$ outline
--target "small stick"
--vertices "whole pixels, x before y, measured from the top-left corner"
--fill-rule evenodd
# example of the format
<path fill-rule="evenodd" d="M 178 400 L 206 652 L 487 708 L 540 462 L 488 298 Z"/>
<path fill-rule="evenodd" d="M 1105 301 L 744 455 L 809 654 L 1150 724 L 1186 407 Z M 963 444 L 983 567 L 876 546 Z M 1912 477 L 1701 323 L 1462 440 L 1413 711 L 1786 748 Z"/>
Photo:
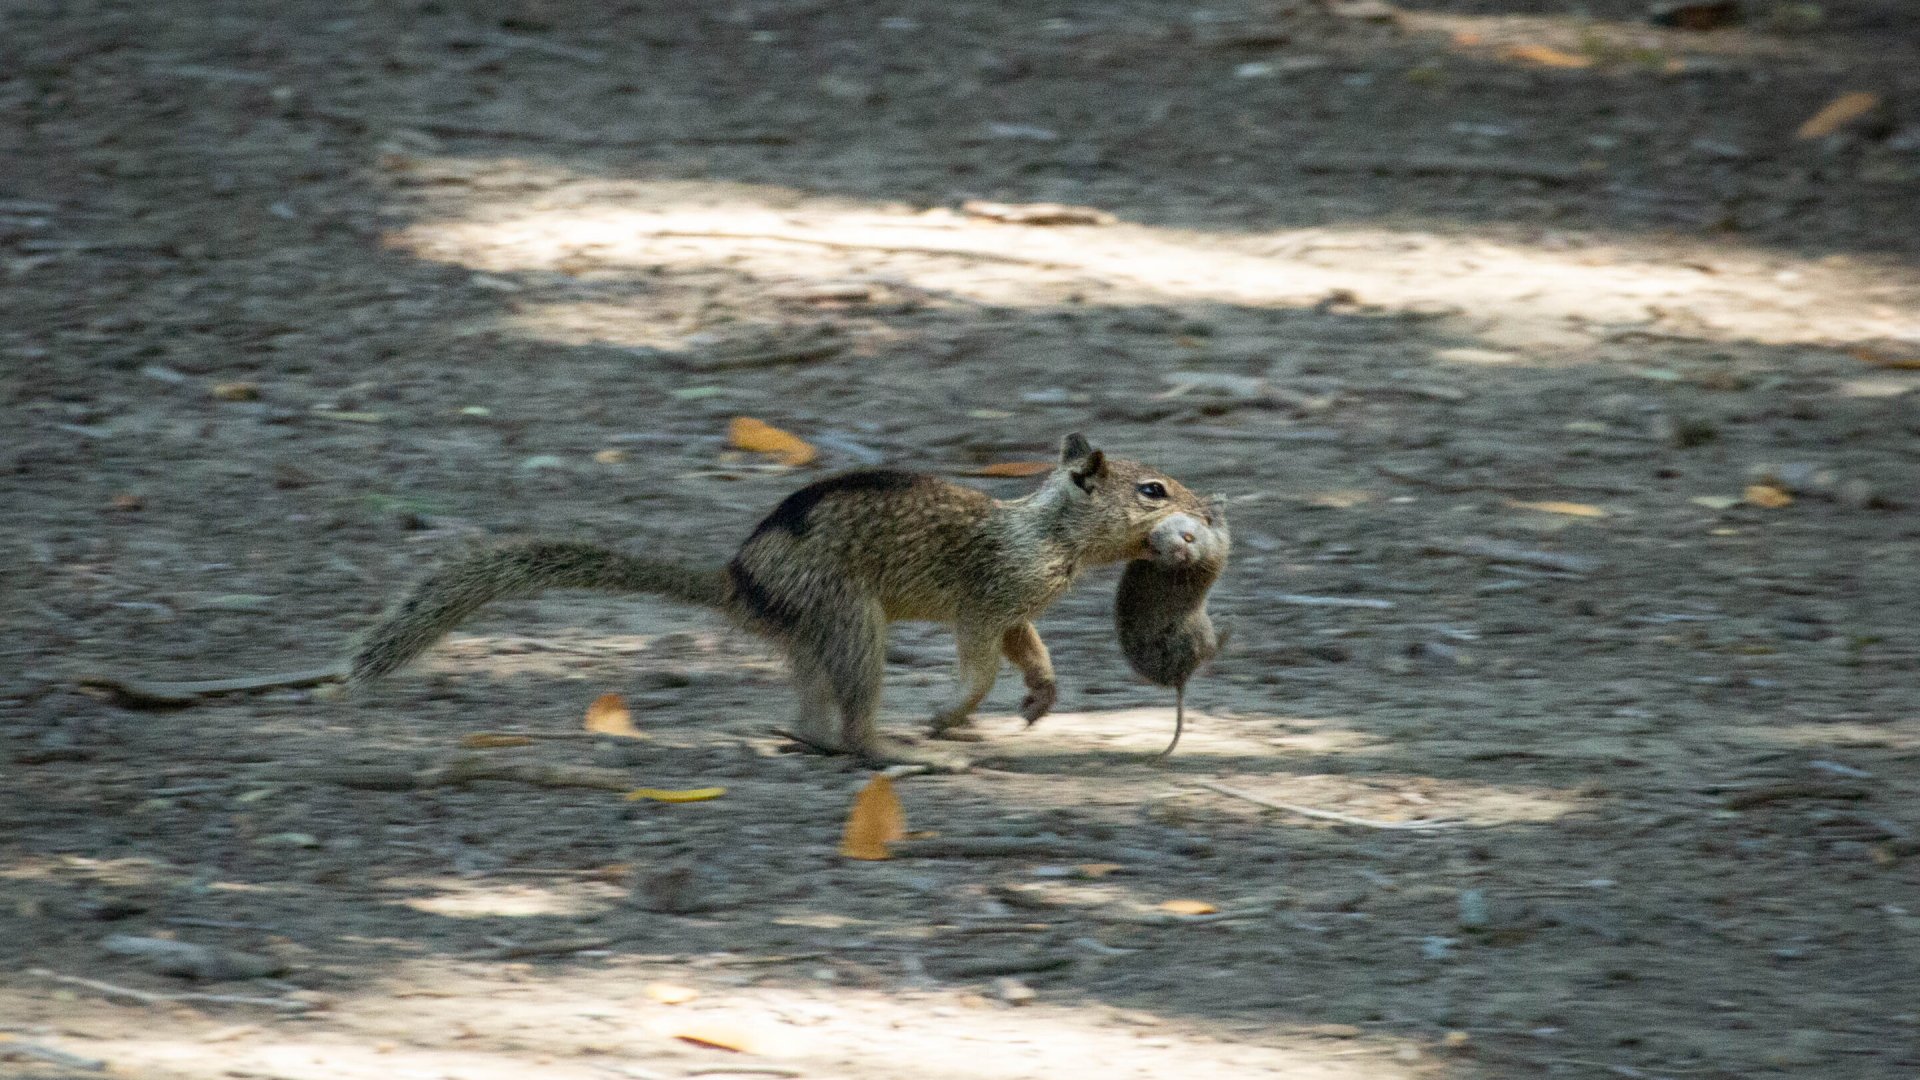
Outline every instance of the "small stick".
<path fill-rule="evenodd" d="M 1598 570 L 1602 565 L 1598 560 L 1581 556 L 1529 549 L 1513 543 L 1490 539 L 1471 538 L 1467 539 L 1438 539 L 1425 542 L 1421 548 L 1426 553 L 1456 555 L 1484 558 L 1497 562 L 1519 564 L 1567 573 L 1584 574 Z"/>
<path fill-rule="evenodd" d="M 1099 845 L 1055 837 L 955 836 L 896 841 L 889 844 L 889 851 L 899 858 L 1066 858 L 1119 863 L 1156 863 L 1165 861 L 1167 855 L 1156 850 L 1129 846 Z"/>
<path fill-rule="evenodd" d="M 346 676 L 346 668 L 337 664 L 321 668 L 221 679 L 177 682 L 147 681 L 110 674 L 87 674 L 74 679 L 77 685 L 104 688 L 131 704 L 157 706 L 183 706 L 195 704 L 203 697 L 290 687 L 299 687 L 337 681 Z"/>
<path fill-rule="evenodd" d="M 311 1003 L 284 998 L 268 998 L 248 996 L 195 993 L 164 993 L 140 990 L 85 978 L 59 974 L 43 968 L 31 968 L 29 974 L 59 982 L 92 989 L 109 996 L 123 998 L 144 1004 L 186 1003 L 243 1005 L 264 1007 L 287 1012 L 305 1012 L 315 1007 Z"/>
<path fill-rule="evenodd" d="M 1458 826 L 1462 823 L 1424 819 L 1402 822 L 1391 822 L 1362 818 L 1346 814 L 1267 799 L 1234 789 L 1209 781 L 1198 781 L 1199 786 L 1218 793 L 1247 801 L 1266 808 L 1292 813 L 1305 817 L 1382 830 L 1407 831 L 1427 831 Z"/>
<path fill-rule="evenodd" d="M 490 960 L 510 960 L 544 956 L 564 955 L 604 948 L 613 944 L 616 939 L 608 937 L 543 940 L 504 946 L 495 949 L 479 950 L 461 955 L 463 959 Z"/>
<path fill-rule="evenodd" d="M 68 1068 L 101 1073 L 109 1067 L 105 1060 L 88 1058 L 38 1043 L 19 1041 L 6 1038 L 0 1040 L 0 1057 L 24 1057 Z"/>
<path fill-rule="evenodd" d="M 751 1075 L 790 1078 L 796 1078 L 804 1075 L 800 1070 L 778 1066 L 760 1066 L 735 1065 L 731 1066 L 710 1066 L 689 1070 L 685 1076 L 732 1075 Z"/>
<path fill-rule="evenodd" d="M 1397 607 L 1396 603 L 1388 600 L 1359 597 L 1325 596 L 1284 593 L 1265 593 L 1264 598 L 1279 603 L 1297 606 L 1355 608 L 1378 610 L 1391 610 Z"/>
<path fill-rule="evenodd" d="M 976 261 L 1067 270 L 1081 270 L 1082 266 L 1032 258 L 965 249 L 850 242 L 779 233 L 740 232 L 697 230 L 660 230 L 640 234 L 660 238 L 762 240 L 818 246 L 838 250 L 910 254 L 967 259 Z"/>
<path fill-rule="evenodd" d="M 1730 795 L 1722 802 L 1725 808 L 1735 810 L 1745 809 L 1772 802 L 1795 799 L 1856 800 L 1867 799 L 1871 795 L 1867 789 L 1858 785 L 1816 782 L 1787 782 L 1761 786 Z"/>

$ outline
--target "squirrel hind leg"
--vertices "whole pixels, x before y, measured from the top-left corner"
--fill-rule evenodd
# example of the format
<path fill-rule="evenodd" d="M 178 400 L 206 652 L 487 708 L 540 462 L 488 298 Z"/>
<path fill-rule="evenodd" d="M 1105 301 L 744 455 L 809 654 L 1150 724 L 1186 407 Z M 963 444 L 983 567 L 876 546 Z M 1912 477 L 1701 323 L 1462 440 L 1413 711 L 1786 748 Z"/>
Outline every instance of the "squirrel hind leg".
<path fill-rule="evenodd" d="M 794 681 L 798 699 L 792 734 L 796 741 L 822 752 L 845 752 L 836 722 L 837 705 L 830 676 L 817 665 L 803 662 L 796 658 L 794 669 Z"/>

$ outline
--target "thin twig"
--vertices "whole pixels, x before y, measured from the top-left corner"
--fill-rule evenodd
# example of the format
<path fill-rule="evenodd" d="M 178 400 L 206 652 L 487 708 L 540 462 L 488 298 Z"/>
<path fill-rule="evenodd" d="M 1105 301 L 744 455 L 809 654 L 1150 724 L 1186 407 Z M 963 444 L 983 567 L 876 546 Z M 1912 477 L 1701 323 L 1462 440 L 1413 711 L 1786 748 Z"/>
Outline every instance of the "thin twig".
<path fill-rule="evenodd" d="M 1218 793 L 1243 800 L 1267 808 L 1296 814 L 1301 816 L 1375 829 L 1397 831 L 1428 831 L 1459 826 L 1460 822 L 1422 819 L 1402 822 L 1393 822 L 1362 818 L 1337 812 L 1272 800 L 1234 789 L 1209 781 L 1198 781 L 1199 786 Z"/>
<path fill-rule="evenodd" d="M 965 249 L 850 242 L 780 233 L 743 232 L 696 230 L 658 230 L 639 234 L 644 236 L 665 238 L 762 240 L 819 246 L 837 250 L 866 251 L 958 258 L 986 262 L 1067 270 L 1082 270 L 1081 266 L 1045 260 Z"/>
<path fill-rule="evenodd" d="M 1485 491 L 1514 494 L 1527 494 L 1545 492 L 1558 492 L 1616 496 L 1636 494 L 1635 489 L 1620 485 L 1516 480 L 1502 482 L 1440 479 L 1377 463 L 1373 466 L 1375 471 L 1388 478 L 1448 493 L 1462 493 Z"/>
<path fill-rule="evenodd" d="M 131 1000 L 143 1004 L 188 1003 L 257 1006 L 288 1012 L 308 1012 L 315 1007 L 312 1003 L 285 998 L 270 998 L 249 996 L 194 993 L 165 993 L 140 990 L 90 979 L 56 973 L 43 968 L 31 968 L 28 974 L 67 984 L 88 988 L 109 996 Z"/>
<path fill-rule="evenodd" d="M 173 682 L 147 681 L 108 673 L 81 675 L 74 680 L 77 685 L 107 689 L 128 703 L 161 706 L 182 706 L 194 704 L 204 697 L 291 687 L 302 687 L 341 680 L 346 674 L 346 667 L 336 664 L 319 668 L 222 679 Z"/>
<path fill-rule="evenodd" d="M 460 959 L 487 960 L 511 960 L 545 956 L 565 955 L 606 948 L 614 943 L 616 939 L 611 937 L 594 937 L 545 940 L 510 945 L 462 954 Z"/>
<path fill-rule="evenodd" d="M 1456 555 L 1483 558 L 1498 562 L 1532 566 L 1553 571 L 1576 574 L 1590 573 L 1602 567 L 1599 560 L 1582 556 L 1529 549 L 1510 542 L 1481 538 L 1435 539 L 1421 545 L 1423 553 Z"/>
<path fill-rule="evenodd" d="M 23 1057 L 63 1067 L 93 1072 L 103 1072 L 109 1067 L 105 1060 L 89 1058 L 42 1044 L 17 1040 L 8 1038 L 0 1042 L 0 1057 Z"/>
<path fill-rule="evenodd" d="M 1598 173 L 1579 164 L 1523 160 L 1519 159 L 1430 155 L 1395 157 L 1364 155 L 1322 155 L 1297 158 L 1294 164 L 1303 171 L 1313 173 L 1354 172 L 1412 175 L 1455 175 L 1528 180 L 1549 184 L 1568 184 L 1596 177 Z"/>

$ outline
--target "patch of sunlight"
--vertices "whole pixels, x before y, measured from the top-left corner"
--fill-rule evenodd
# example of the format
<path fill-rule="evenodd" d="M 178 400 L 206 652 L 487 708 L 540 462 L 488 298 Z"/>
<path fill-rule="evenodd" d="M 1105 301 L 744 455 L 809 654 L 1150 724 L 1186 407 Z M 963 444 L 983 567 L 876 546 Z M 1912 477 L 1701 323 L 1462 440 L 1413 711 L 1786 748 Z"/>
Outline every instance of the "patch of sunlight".
<path fill-rule="evenodd" d="M 620 891 L 610 886 L 604 888 L 605 895 L 597 898 L 589 894 L 592 883 L 571 883 L 566 891 L 529 884 L 476 883 L 457 879 L 432 878 L 426 879 L 387 879 L 380 884 L 390 887 L 434 890 L 432 895 L 406 897 L 393 902 L 401 906 L 425 913 L 455 918 L 562 916 L 580 916 L 605 911 L 622 897 Z"/>
<path fill-rule="evenodd" d="M 1335 721 L 1250 714 L 1219 717 L 1195 708 L 1189 701 L 1185 734 L 1166 771 L 1155 774 L 1168 788 L 1157 800 L 1158 812 L 1175 815 L 1256 817 L 1276 813 L 1254 803 L 1200 790 L 1183 790 L 1193 771 L 1219 771 L 1227 785 L 1252 796 L 1381 820 L 1445 819 L 1479 826 L 1549 822 L 1589 807 L 1591 800 L 1568 790 L 1542 785 L 1489 783 L 1402 773 L 1301 773 L 1318 758 L 1369 758 L 1371 768 L 1404 749 L 1392 740 Z M 1029 731 L 1009 720 L 1007 738 L 988 730 L 993 757 L 1006 769 L 1044 779 L 1064 755 L 1129 758 L 1146 765 L 1166 746 L 1174 727 L 1170 692 L 1167 706 L 1051 714 Z M 1295 817 L 1290 824 L 1309 824 Z"/>
<path fill-rule="evenodd" d="M 1444 34 L 1457 52 L 1483 60 L 1538 69 L 1543 64 L 1511 51 L 1516 47 L 1545 46 L 1564 51 L 1598 67 L 1645 75 L 1664 74 L 1687 70 L 1687 56 L 1740 57 L 1775 60 L 1795 58 L 1846 64 L 1850 58 L 1818 39 L 1794 38 L 1793 32 L 1817 28 L 1820 16 L 1790 11 L 1797 5 L 1781 3 L 1765 16 L 1749 19 L 1746 25 L 1717 28 L 1712 34 L 1664 28 L 1648 22 L 1605 20 L 1582 14 L 1461 14 L 1401 10 L 1401 26 L 1412 34 Z"/>
<path fill-rule="evenodd" d="M 868 280 L 994 305 L 1225 303 L 1253 306 L 1301 306 L 1342 290 L 1374 308 L 1418 312 L 1487 347 L 1469 362 L 1529 363 L 1642 330 L 1706 341 L 1806 342 L 1816 326 L 1820 341 L 1920 338 L 1920 318 L 1910 309 L 1872 299 L 1912 282 L 1858 263 L 1810 260 L 1726 241 L 1712 244 L 1711 268 L 1659 238 L 1537 245 L 1378 227 L 1312 228 L 1256 233 L 1179 230 L 1127 223 L 1101 227 L 1024 228 L 974 220 L 947 212 L 858 205 L 778 187 L 580 181 L 593 195 L 550 196 L 470 190 L 446 203 L 444 215 L 400 229 L 387 240 L 401 251 L 495 275 L 534 275 L 534 281 L 499 280 L 523 293 L 497 326 L 540 340 L 669 346 L 699 328 L 639 319 L 620 295 L 581 298 L 579 290 L 660 268 L 684 276 L 727 274 L 759 293 L 780 285 Z M 540 297 L 540 274 L 567 286 L 565 301 Z"/>
<path fill-rule="evenodd" d="M 0 880 L 67 880 L 78 879 L 113 886 L 144 886 L 181 876 L 181 872 L 156 861 L 144 858 L 100 859 L 68 855 L 48 857 L 25 856 L 0 868 Z"/>
<path fill-rule="evenodd" d="M 1051 713 L 1029 731 L 1019 719 L 1007 721 L 1008 733 L 1020 732 L 1018 739 L 1001 738 L 994 731 L 991 742 L 995 757 L 1051 756 L 1094 748 L 1101 752 L 1157 754 L 1172 736 L 1175 718 L 1172 691 L 1165 691 L 1165 706 Z M 1186 726 L 1178 752 L 1181 757 L 1272 757 L 1276 745 L 1305 754 L 1364 754 L 1387 748 L 1386 740 L 1341 726 L 1305 731 L 1277 729 L 1271 717 L 1216 716 L 1195 704 L 1205 691 L 1196 689 L 1189 697 L 1186 710 Z M 983 717 L 983 727 L 996 722 Z"/>
<path fill-rule="evenodd" d="M 1812 748 L 1882 748 L 1901 751 L 1920 751 L 1920 716 L 1875 723 L 1850 721 L 1748 726 L 1738 729 L 1742 741 L 1758 741 L 1784 746 Z"/>
<path fill-rule="evenodd" d="M 1046 1000 L 1013 1010 L 950 990 L 708 986 L 698 1001 L 674 1007 L 644 999 L 633 971 L 543 972 L 539 980 L 510 983 L 486 969 L 417 961 L 395 973 L 407 988 L 391 995 L 379 989 L 349 996 L 295 1030 L 268 1025 L 218 1033 L 188 1031 L 64 1039 L 61 1048 L 106 1060 L 117 1074 L 268 1075 L 293 1080 L 386 1080 L 395 1076 L 471 1080 L 685 1075 L 729 1066 L 862 1080 L 1007 1080 L 1031 1076 L 1181 1077 L 1193 1080 L 1246 1080 L 1282 1076 L 1298 1080 L 1392 1080 L 1433 1075 L 1406 1040 L 1364 1036 L 1328 1041 L 1278 1015 L 1243 1042 L 1209 1022 L 1173 1015 L 1152 1018 L 1150 1028 L 1117 1018 L 1111 1009 Z M 747 1054 L 689 1044 L 678 1033 L 718 1037 L 746 1044 Z M 701 984 L 699 973 L 673 974 Z"/>

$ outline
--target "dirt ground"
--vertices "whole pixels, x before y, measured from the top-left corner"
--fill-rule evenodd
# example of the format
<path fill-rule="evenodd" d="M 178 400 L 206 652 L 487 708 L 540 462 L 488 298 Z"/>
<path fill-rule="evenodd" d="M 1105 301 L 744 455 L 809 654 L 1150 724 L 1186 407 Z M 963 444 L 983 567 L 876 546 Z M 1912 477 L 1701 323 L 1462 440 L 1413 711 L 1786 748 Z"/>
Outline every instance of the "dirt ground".
<path fill-rule="evenodd" d="M 1391 23 L 1282 3 L 757 0 L 740 4 L 21 0 L 0 13 L 0 1075 L 165 1078 L 834 1077 L 1911 1077 L 1920 1072 L 1920 593 L 1920 32 L 1902 0 L 1748 1 L 1746 25 L 1706 32 L 1652 28 L 1639 1 L 1410 0 Z M 473 537 L 567 534 L 718 558 L 785 492 L 826 470 L 880 462 L 954 474 L 1042 456 L 1074 429 L 1232 501 L 1237 552 L 1212 601 L 1234 647 L 1193 689 L 1188 739 L 1164 767 L 1170 697 L 1127 674 L 1109 625 L 1114 572 L 1096 572 L 1040 623 L 1063 675 L 1060 712 L 1023 732 L 1010 676 L 988 701 L 975 772 L 898 782 L 912 830 L 1029 842 L 1030 853 L 841 861 L 839 831 L 863 770 L 781 751 L 790 700 L 774 656 L 706 614 L 652 601 L 556 594 L 492 607 L 415 669 L 354 697 L 303 687 L 136 710 L 79 677 L 213 678 L 327 664 L 406 582 Z M 634 788 L 726 787 L 718 800 L 674 805 L 510 779 L 411 785 L 404 774 L 470 759 L 606 769 Z M 889 671 L 886 724 L 913 731 L 945 691 L 946 636 L 901 627 Z M 271 958 L 270 975 L 188 981 L 101 946 L 112 935 L 160 936 Z M 474 732 L 578 733 L 589 700 L 623 693 L 647 742 L 462 749 Z M 738 415 L 761 417 L 817 444 L 819 465 L 792 471 L 724 443 Z M 1033 226 L 968 217 L 966 199 L 1097 206 L 1111 224 Z M 1794 132 L 1836 94 L 1861 90 L 1890 105 L 1821 139 Z"/>

